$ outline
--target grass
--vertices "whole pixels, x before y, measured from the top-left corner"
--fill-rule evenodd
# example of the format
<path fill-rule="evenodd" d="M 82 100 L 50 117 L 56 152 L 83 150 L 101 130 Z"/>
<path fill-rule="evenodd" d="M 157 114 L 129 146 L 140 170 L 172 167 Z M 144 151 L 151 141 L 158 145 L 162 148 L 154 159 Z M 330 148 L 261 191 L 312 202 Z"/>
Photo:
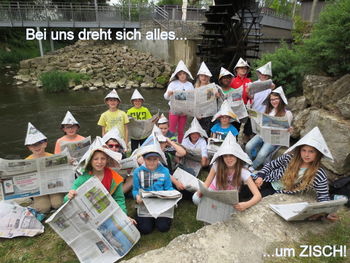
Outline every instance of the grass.
<path fill-rule="evenodd" d="M 40 79 L 42 83 L 44 92 L 53 93 L 68 91 L 69 89 L 69 81 L 73 81 L 76 85 L 81 84 L 82 80 L 87 80 L 90 78 L 88 75 L 79 73 L 58 71 L 54 70 L 54 71 L 45 72 L 40 75 Z"/>

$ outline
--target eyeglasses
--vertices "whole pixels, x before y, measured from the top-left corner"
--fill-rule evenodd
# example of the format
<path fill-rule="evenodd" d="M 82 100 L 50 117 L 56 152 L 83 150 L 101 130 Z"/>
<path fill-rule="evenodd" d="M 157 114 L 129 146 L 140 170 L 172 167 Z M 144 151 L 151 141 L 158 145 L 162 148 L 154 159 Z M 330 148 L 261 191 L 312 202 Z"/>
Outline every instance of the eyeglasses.
<path fill-rule="evenodd" d="M 118 148 L 121 146 L 117 144 L 108 144 L 107 146 L 110 148 Z"/>
<path fill-rule="evenodd" d="M 270 102 L 279 101 L 281 99 L 277 98 L 273 98 L 275 99 L 270 99 Z"/>

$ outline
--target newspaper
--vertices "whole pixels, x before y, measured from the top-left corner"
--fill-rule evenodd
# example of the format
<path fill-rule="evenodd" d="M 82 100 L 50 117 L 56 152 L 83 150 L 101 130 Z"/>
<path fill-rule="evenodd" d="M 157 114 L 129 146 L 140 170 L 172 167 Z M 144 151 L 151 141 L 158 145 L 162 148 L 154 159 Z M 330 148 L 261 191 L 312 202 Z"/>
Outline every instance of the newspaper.
<path fill-rule="evenodd" d="M 115 170 L 121 175 L 125 178 L 128 175 L 136 168 L 139 167 L 136 156 L 134 156 L 132 157 L 126 158 L 119 161 L 119 163 L 120 167 L 116 168 Z"/>
<path fill-rule="evenodd" d="M 203 195 L 199 204 L 197 211 L 196 219 L 200 221 L 206 222 L 211 224 L 228 220 L 235 211 L 233 205 L 239 202 L 238 194 L 238 190 L 229 190 L 211 191 L 205 187 L 201 182 L 199 185 L 199 190 Z"/>
<path fill-rule="evenodd" d="M 62 142 L 61 145 L 61 151 L 64 151 L 66 148 L 71 158 L 73 158 L 77 161 L 79 161 L 81 158 L 89 148 L 91 144 L 91 136 L 88 137 L 80 141 L 72 142 Z"/>
<path fill-rule="evenodd" d="M 269 89 L 271 89 L 273 83 L 271 79 L 263 81 L 255 81 L 247 84 L 249 88 L 249 94 L 251 97 L 255 94 L 262 91 Z"/>
<path fill-rule="evenodd" d="M 233 89 L 229 92 L 225 94 L 225 92 L 224 94 L 220 88 L 219 90 L 222 101 L 227 100 L 229 103 L 233 112 L 237 115 L 238 119 L 242 119 L 248 116 L 248 114 L 243 99 L 242 100 L 243 87 L 241 87 L 237 89 Z"/>
<path fill-rule="evenodd" d="M 213 83 L 207 85 L 193 90 L 185 91 L 174 91 L 173 97 L 171 95 L 170 107 L 170 111 L 174 114 L 183 114 L 194 117 L 198 118 L 202 118 L 212 116 L 217 112 L 217 100 L 215 94 L 217 91 L 216 85 Z"/>
<path fill-rule="evenodd" d="M 282 117 L 276 117 L 256 111 L 252 109 L 248 109 L 249 115 L 251 119 L 252 127 L 252 131 L 257 134 L 261 136 L 264 141 L 273 145 L 285 146 L 289 147 L 290 139 L 290 134 L 288 130 L 290 126 L 288 120 L 286 116 Z"/>
<path fill-rule="evenodd" d="M 314 203 L 303 202 L 286 204 L 270 204 L 270 208 L 276 213 L 287 221 L 298 221 L 307 219 L 313 215 L 334 213 L 344 205 L 348 201 L 347 198 L 341 198 L 343 199 L 322 202 Z"/>
<path fill-rule="evenodd" d="M 208 141 L 208 147 L 207 145 L 208 154 L 209 158 L 212 158 L 215 153 L 217 152 L 221 145 L 223 141 L 223 139 L 221 138 L 209 138 Z"/>
<path fill-rule="evenodd" d="M 140 234 L 136 228 L 98 179 L 93 177 L 77 189 L 77 194 L 75 198 L 67 202 L 48 219 L 46 221 L 54 230 L 74 251 L 80 262 L 114 262 L 126 255 L 137 242 L 140 238 Z"/>
<path fill-rule="evenodd" d="M 153 116 L 152 118 L 145 120 L 137 120 L 132 117 L 128 117 L 130 121 L 128 125 L 129 137 L 132 139 L 138 140 L 146 138 L 150 135 L 153 129 L 154 124 L 158 118 L 159 116 L 159 110 L 158 113 L 154 115 Z"/>
<path fill-rule="evenodd" d="M 74 173 L 73 166 L 69 164 L 68 156 L 64 153 L 62 153 L 46 157 L 30 160 L 10 160 L 0 159 L 0 174 L 2 195 L 4 200 L 8 200 L 28 197 L 39 196 L 49 194 L 60 193 L 69 191 L 74 181 Z"/>
<path fill-rule="evenodd" d="M 191 168 L 193 170 L 195 178 L 196 176 L 197 178 L 200 172 L 202 167 L 201 162 L 202 161 L 197 161 L 190 158 L 186 158 L 188 157 L 186 156 L 181 159 L 181 162 L 184 167 Z"/>
<path fill-rule="evenodd" d="M 28 209 L 24 207 L 20 206 L 16 203 L 11 201 L 0 201 L 0 238 L 11 238 L 19 236 L 26 236 L 31 237 L 40 234 L 44 232 L 44 227 Z"/>
<path fill-rule="evenodd" d="M 196 178 L 196 177 L 189 173 L 179 167 L 175 170 L 175 171 L 172 176 L 182 183 L 186 189 L 187 190 L 191 192 L 195 192 L 199 190 L 199 184 L 200 180 Z"/>
<path fill-rule="evenodd" d="M 167 191 L 152 191 L 146 192 L 144 191 L 140 192 L 141 197 L 143 201 L 143 204 L 139 205 L 137 210 L 138 216 L 143 217 L 152 217 L 156 218 L 161 217 L 166 217 L 173 218 L 174 210 L 175 206 L 182 197 L 182 194 L 176 190 L 171 190 Z"/>

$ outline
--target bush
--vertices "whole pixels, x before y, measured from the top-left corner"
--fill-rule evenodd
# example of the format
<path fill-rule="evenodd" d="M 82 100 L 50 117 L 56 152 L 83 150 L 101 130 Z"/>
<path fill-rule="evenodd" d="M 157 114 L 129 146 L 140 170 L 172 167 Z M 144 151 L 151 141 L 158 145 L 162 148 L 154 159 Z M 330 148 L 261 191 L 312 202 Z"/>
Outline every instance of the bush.
<path fill-rule="evenodd" d="M 71 72 L 51 71 L 49 72 L 45 72 L 41 74 L 39 79 L 41 80 L 43 86 L 43 90 L 46 92 L 51 93 L 63 92 L 68 90 L 69 88 L 69 81 L 73 81 L 76 84 L 80 84 L 82 80 L 88 80 L 89 76 L 88 75 Z"/>
<path fill-rule="evenodd" d="M 160 77 L 159 75 L 156 79 L 156 82 L 162 85 L 166 85 L 169 79 L 170 78 L 162 75 Z"/>

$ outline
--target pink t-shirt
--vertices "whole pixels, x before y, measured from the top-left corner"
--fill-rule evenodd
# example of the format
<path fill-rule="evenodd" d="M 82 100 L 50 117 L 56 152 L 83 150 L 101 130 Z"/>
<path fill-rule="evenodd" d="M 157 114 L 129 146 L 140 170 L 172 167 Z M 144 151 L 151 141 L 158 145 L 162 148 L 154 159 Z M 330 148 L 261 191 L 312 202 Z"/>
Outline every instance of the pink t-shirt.
<path fill-rule="evenodd" d="M 64 142 L 75 142 L 80 141 L 86 138 L 82 136 L 77 134 L 77 135 L 74 140 L 70 139 L 69 139 L 64 136 L 63 136 L 56 141 L 56 143 L 54 153 L 57 154 L 61 152 L 61 143 Z"/>

